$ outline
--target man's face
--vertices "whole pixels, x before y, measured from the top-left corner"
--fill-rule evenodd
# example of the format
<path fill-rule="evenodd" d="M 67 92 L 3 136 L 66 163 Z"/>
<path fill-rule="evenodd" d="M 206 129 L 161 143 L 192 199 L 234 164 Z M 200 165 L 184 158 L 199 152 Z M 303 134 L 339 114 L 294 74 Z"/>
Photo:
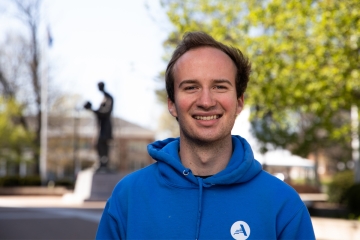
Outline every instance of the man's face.
<path fill-rule="evenodd" d="M 173 116 L 178 118 L 180 129 L 180 137 L 202 142 L 211 142 L 224 139 L 231 136 L 231 131 L 237 115 L 241 112 L 243 105 L 243 97 L 237 98 L 235 82 L 236 68 L 231 58 L 221 51 L 217 49 L 208 47 L 201 47 L 187 52 L 182 56 L 178 60 L 174 66 L 174 95 L 175 103 L 168 99 L 168 107 L 170 112 Z"/>

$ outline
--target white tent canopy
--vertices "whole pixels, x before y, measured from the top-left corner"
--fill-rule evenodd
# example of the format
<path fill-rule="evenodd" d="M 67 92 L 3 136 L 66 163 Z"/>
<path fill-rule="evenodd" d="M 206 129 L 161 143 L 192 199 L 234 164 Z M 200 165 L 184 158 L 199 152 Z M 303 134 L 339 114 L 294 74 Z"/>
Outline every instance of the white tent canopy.
<path fill-rule="evenodd" d="M 265 154 L 260 157 L 262 158 L 257 158 L 257 160 L 263 164 L 265 164 L 271 166 L 279 166 L 306 167 L 310 167 L 308 168 L 314 167 L 314 163 L 311 160 L 299 157 L 300 156 L 292 155 L 289 151 L 285 150 L 273 150 L 275 151 L 270 151 Z"/>

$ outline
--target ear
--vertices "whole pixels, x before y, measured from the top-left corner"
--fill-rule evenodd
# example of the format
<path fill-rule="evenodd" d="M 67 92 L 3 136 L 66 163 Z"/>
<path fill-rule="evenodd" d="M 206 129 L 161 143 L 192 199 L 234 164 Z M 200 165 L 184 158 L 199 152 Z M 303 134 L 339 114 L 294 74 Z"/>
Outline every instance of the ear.
<path fill-rule="evenodd" d="M 167 99 L 168 105 L 168 109 L 170 113 L 173 117 L 178 117 L 175 104 L 176 103 L 172 102 L 169 98 Z"/>
<path fill-rule="evenodd" d="M 242 96 L 237 99 L 237 106 L 236 115 L 239 115 L 243 109 L 244 105 L 244 93 Z"/>

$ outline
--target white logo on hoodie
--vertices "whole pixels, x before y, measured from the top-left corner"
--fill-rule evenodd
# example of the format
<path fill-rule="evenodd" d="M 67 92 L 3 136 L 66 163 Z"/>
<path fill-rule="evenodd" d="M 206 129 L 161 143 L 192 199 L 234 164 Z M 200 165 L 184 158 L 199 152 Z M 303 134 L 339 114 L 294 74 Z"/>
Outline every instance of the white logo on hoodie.
<path fill-rule="evenodd" d="M 250 235 L 250 228 L 248 224 L 246 222 L 242 221 L 238 221 L 234 223 L 231 228 L 230 231 L 232 237 L 237 240 L 246 240 Z"/>

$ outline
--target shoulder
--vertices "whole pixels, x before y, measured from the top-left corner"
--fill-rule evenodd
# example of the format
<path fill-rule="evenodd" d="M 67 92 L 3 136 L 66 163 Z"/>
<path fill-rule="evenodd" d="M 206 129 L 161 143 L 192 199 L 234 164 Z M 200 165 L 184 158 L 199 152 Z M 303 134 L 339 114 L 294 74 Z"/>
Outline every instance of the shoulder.
<path fill-rule="evenodd" d="M 296 191 L 288 184 L 278 178 L 267 172 L 263 170 L 260 173 L 257 180 L 262 182 L 263 185 L 266 186 L 270 187 L 271 190 L 275 190 L 277 189 L 280 191 L 288 191 L 296 194 L 297 195 L 298 195 Z"/>
<path fill-rule="evenodd" d="M 267 172 L 262 170 L 254 180 L 254 183 L 258 188 L 266 196 L 272 196 L 266 199 L 274 201 L 281 205 L 283 204 L 287 205 L 289 204 L 294 206 L 303 207 L 304 205 L 299 195 L 293 187 Z"/>
<path fill-rule="evenodd" d="M 130 189 L 130 190 L 135 187 L 140 187 L 148 184 L 149 182 L 154 180 L 156 176 L 157 170 L 157 163 L 153 163 L 153 164 L 141 169 L 128 174 L 118 182 L 114 189 L 113 194 L 118 192 L 125 191 Z"/>
<path fill-rule="evenodd" d="M 291 220 L 294 216 L 299 214 L 304 211 L 307 211 L 305 203 L 302 200 L 299 195 L 293 187 L 274 176 L 263 170 L 259 175 L 258 180 L 262 187 L 260 191 L 263 191 L 263 197 L 266 197 L 266 201 L 278 211 L 279 215 L 278 217 L 283 219 L 286 222 Z"/>
<path fill-rule="evenodd" d="M 308 215 L 306 206 L 300 197 L 300 195 L 290 185 L 286 183 L 274 176 L 265 171 L 261 171 L 261 173 L 254 180 L 258 189 L 256 194 L 267 201 L 262 204 L 269 207 L 277 217 L 280 222 L 286 224 L 296 218 L 302 218 Z"/>
<path fill-rule="evenodd" d="M 143 194 L 146 192 L 152 191 L 153 186 L 157 185 L 156 182 L 158 178 L 157 175 L 157 165 L 158 164 L 154 163 L 144 168 L 139 170 L 138 170 L 127 175 L 119 181 L 113 190 L 111 195 L 108 200 L 109 206 L 109 211 L 114 215 L 119 214 L 125 217 L 129 205 L 134 204 L 134 199 L 138 199 L 145 195 Z"/>

